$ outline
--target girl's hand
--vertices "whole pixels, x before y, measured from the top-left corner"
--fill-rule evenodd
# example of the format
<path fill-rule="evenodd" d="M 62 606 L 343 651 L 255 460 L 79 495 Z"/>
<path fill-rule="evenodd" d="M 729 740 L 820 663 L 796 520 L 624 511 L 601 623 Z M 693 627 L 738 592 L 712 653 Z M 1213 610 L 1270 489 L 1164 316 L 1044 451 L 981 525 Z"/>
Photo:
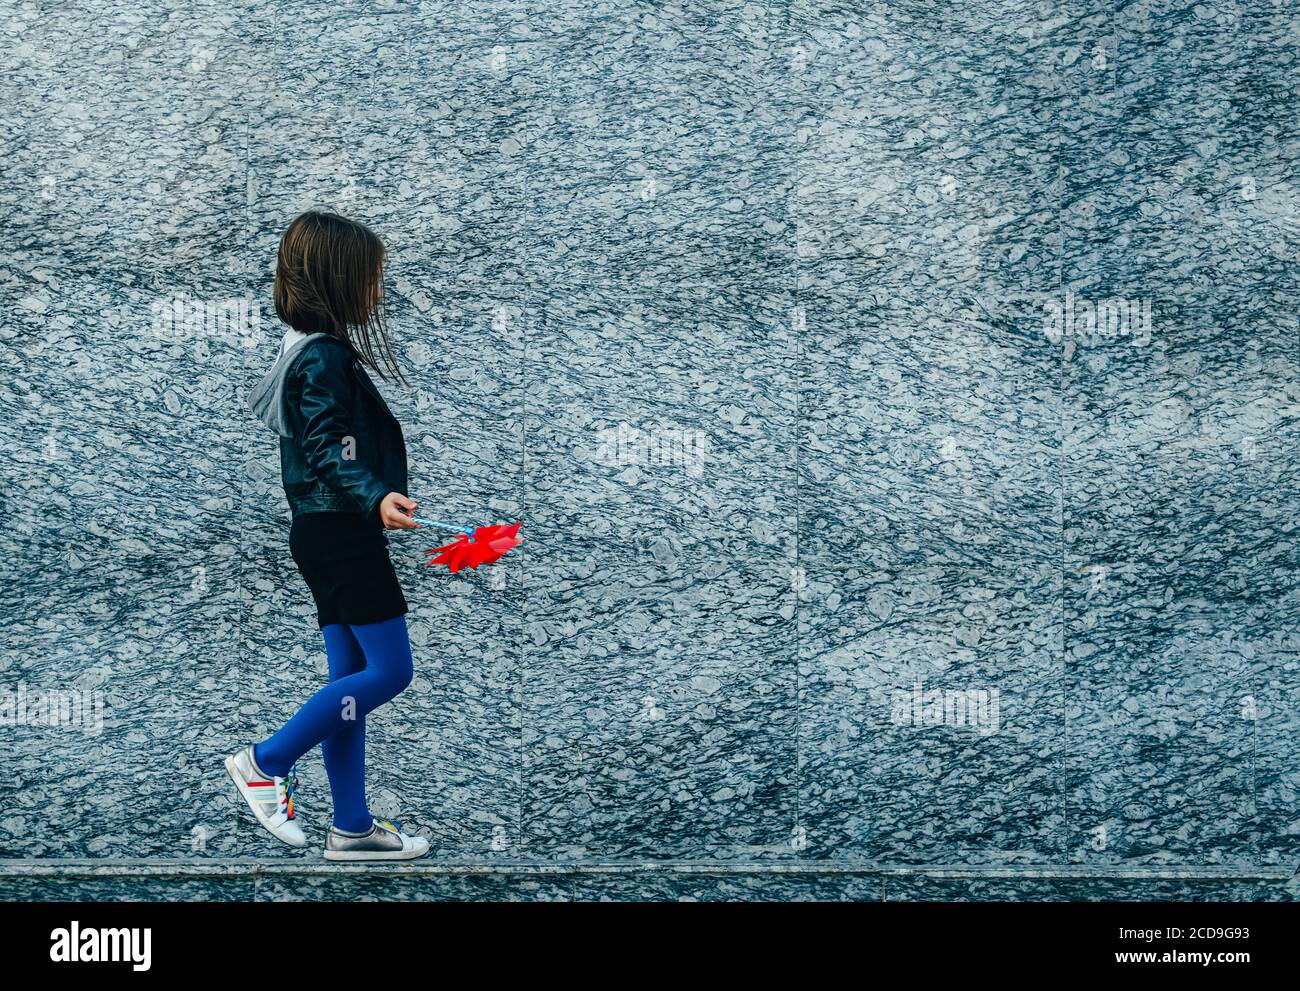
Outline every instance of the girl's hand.
<path fill-rule="evenodd" d="M 384 527 L 388 529 L 397 529 L 420 528 L 420 526 L 410 518 L 417 506 L 415 502 L 397 491 L 388 493 L 380 503 L 379 516 Z"/>

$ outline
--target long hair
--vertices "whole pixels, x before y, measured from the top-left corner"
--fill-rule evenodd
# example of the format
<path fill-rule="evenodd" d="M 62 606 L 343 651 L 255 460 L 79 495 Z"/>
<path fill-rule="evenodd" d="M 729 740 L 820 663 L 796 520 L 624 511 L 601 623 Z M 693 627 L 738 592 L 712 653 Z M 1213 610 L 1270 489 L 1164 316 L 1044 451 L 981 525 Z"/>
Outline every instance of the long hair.
<path fill-rule="evenodd" d="M 359 359 L 384 379 L 392 378 L 407 385 L 393 353 L 384 317 L 383 268 L 385 249 L 379 238 L 365 225 L 328 212 L 308 211 L 292 220 L 280 241 L 275 278 L 274 296 L 276 315 L 285 323 L 303 333 L 326 332 L 349 345 Z"/>

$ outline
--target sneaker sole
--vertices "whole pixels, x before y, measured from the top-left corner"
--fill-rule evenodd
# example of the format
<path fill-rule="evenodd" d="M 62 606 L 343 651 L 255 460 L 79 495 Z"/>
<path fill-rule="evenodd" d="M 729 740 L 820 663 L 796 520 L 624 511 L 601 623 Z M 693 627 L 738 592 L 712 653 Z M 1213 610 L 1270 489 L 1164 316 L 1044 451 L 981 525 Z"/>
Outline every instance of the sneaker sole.
<path fill-rule="evenodd" d="M 333 851 L 325 850 L 323 855 L 325 860 L 336 861 L 404 861 L 416 859 L 427 855 L 430 851 L 431 846 L 426 846 L 421 850 L 395 852 Z"/>
<path fill-rule="evenodd" d="M 306 847 L 306 839 L 299 843 L 280 835 L 263 814 L 256 799 L 250 794 L 248 789 L 241 779 L 235 765 L 234 756 L 228 756 L 224 762 L 228 774 L 257 820 L 269 833 L 288 845 L 297 848 Z"/>

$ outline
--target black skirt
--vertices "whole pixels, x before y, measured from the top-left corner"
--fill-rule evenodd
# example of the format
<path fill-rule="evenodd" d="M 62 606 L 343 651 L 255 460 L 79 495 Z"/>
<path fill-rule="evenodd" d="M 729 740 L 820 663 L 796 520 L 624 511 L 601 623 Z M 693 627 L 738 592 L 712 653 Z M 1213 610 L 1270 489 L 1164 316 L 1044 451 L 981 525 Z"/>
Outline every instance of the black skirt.
<path fill-rule="evenodd" d="M 290 534 L 290 552 L 315 600 L 320 628 L 332 624 L 361 625 L 385 621 L 407 613 L 408 608 L 388 553 L 388 541 L 381 524 L 368 522 L 361 514 L 344 512 L 313 512 L 294 517 Z"/>

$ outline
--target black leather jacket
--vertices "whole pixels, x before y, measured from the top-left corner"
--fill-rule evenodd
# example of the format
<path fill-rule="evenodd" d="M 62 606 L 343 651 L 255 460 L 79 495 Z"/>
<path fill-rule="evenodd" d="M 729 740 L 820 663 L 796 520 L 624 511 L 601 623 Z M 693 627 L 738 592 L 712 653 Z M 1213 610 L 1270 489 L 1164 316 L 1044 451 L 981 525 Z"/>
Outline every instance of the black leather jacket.
<path fill-rule="evenodd" d="M 384 497 L 393 490 L 407 495 L 407 459 L 402 429 L 349 345 L 329 336 L 302 343 L 285 377 L 286 408 L 292 437 L 280 437 L 282 481 L 293 518 L 310 512 L 331 511 L 357 512 L 379 525 L 378 508 Z"/>

